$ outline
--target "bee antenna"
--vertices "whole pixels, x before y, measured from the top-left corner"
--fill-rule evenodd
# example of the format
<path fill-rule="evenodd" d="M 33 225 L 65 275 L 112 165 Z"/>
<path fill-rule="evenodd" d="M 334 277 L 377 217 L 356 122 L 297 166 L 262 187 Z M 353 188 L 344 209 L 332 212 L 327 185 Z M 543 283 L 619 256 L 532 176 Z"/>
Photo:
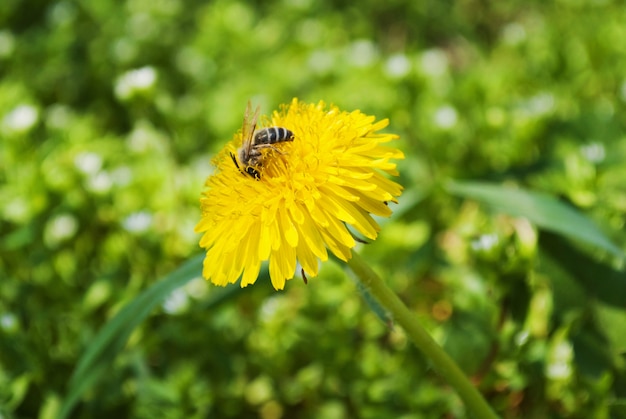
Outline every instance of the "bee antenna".
<path fill-rule="evenodd" d="M 231 151 L 230 155 L 234 163 L 238 170 L 239 169 L 241 172 L 241 169 L 234 154 Z"/>

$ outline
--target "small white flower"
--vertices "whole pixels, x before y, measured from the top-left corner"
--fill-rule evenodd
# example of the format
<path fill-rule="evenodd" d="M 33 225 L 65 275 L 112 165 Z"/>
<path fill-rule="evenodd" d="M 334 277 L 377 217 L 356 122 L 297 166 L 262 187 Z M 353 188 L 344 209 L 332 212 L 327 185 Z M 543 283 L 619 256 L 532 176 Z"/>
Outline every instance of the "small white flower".
<path fill-rule="evenodd" d="M 455 126 L 458 120 L 458 114 L 455 108 L 449 105 L 445 105 L 436 110 L 434 117 L 434 124 L 443 129 L 449 129 Z"/>
<path fill-rule="evenodd" d="M 117 79 L 115 86 L 115 95 L 122 100 L 126 100 L 140 93 L 150 91 L 155 85 L 157 78 L 156 70 L 153 67 L 148 66 L 133 70 L 125 73 Z"/>
<path fill-rule="evenodd" d="M 132 233 L 140 233 L 145 231 L 151 226 L 153 218 L 151 214 L 145 211 L 139 211 L 131 214 L 125 218 L 122 224 L 124 228 L 128 231 Z"/>
<path fill-rule="evenodd" d="M 411 63 L 407 56 L 403 54 L 395 54 L 390 57 L 387 61 L 385 67 L 385 73 L 392 78 L 403 78 L 410 72 L 411 68 Z"/>
<path fill-rule="evenodd" d="M 4 116 L 3 121 L 4 126 L 7 131 L 15 133 L 24 133 L 32 129 L 39 119 L 39 113 L 38 109 L 31 105 L 22 104 L 16 107 Z"/>

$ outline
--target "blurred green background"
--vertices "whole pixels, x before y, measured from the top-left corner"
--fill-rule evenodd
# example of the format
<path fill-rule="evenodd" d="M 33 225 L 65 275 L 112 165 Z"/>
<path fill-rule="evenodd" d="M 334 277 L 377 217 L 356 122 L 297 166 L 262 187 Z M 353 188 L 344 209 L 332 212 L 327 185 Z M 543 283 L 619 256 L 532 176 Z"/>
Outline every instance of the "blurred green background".
<path fill-rule="evenodd" d="M 470 376 L 497 412 L 508 418 L 626 418 L 626 280 L 618 252 L 596 243 L 610 240 L 623 250 L 626 203 L 626 9 L 621 1 L 359 1 L 272 0 L 263 2 L 154 0 L 110 1 L 2 0 L 0 8 L 0 418 L 94 418 L 417 418 L 466 417 L 465 406 L 397 327 L 391 331 L 368 306 L 349 275 L 336 262 L 325 263 L 318 278 L 291 280 L 283 292 L 274 292 L 265 273 L 253 287 L 216 288 L 200 279 L 200 251 L 193 228 L 199 217 L 199 193 L 211 169 L 210 158 L 239 129 L 247 100 L 262 106 L 264 115 L 295 97 L 308 102 L 323 101 L 392 120 L 387 131 L 399 134 L 406 159 L 399 166 L 406 192 L 377 241 L 359 249 Z M 531 205 L 516 213 L 510 185 L 562 204 L 545 219 L 537 221 L 545 202 L 531 194 Z M 582 226 L 564 216 L 563 208 L 580 212 L 581 224 L 595 222 L 594 240 L 574 240 Z M 169 283 L 149 304 L 136 297 L 174 270 Z M 118 319 L 109 341 L 97 334 L 131 301 L 138 310 Z M 78 360 L 91 350 L 94 355 L 81 371 Z"/>

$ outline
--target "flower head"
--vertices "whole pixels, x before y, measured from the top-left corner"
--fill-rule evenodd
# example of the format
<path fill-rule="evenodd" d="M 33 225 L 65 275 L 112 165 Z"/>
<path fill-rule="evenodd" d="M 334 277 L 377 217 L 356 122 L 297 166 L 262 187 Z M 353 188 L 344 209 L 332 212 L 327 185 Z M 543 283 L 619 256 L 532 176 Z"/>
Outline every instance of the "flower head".
<path fill-rule="evenodd" d="M 201 199 L 202 218 L 194 230 L 204 233 L 199 244 L 207 250 L 202 276 L 219 285 L 234 283 L 241 276 L 241 287 L 256 282 L 262 262 L 268 261 L 271 280 L 275 289 L 283 289 L 286 280 L 294 277 L 298 262 L 308 277 L 317 276 L 319 260 L 327 261 L 329 250 L 340 259 L 347 261 L 356 242 L 347 225 L 369 239 L 375 239 L 380 228 L 371 215 L 388 216 L 392 213 L 387 203 L 396 200 L 403 187 L 383 176 L 382 172 L 397 176 L 396 165 L 390 159 L 403 159 L 403 152 L 383 144 L 398 138 L 392 134 L 377 133 L 389 124 L 387 119 L 375 122 L 375 118 L 357 111 L 345 113 L 334 106 L 327 108 L 324 103 L 306 104 L 294 99 L 291 104 L 273 113 L 270 119 L 261 121 L 261 127 L 284 127 L 293 133 L 293 140 L 261 148 L 262 157 L 253 170 L 246 173 L 245 167 L 237 167 L 232 158 L 242 142 L 242 132 L 237 133 L 234 138 L 213 160 L 218 170 L 207 179 Z"/>

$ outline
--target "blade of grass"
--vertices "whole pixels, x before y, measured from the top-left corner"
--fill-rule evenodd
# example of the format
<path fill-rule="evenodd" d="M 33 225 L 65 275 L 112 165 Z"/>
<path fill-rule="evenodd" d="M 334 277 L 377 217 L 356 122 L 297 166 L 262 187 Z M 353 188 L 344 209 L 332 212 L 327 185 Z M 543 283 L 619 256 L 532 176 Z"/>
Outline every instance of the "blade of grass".
<path fill-rule="evenodd" d="M 541 235 L 539 242 L 541 249 L 569 274 L 574 281 L 584 288 L 587 297 L 592 296 L 605 303 L 617 307 L 626 308 L 626 273 L 602 262 L 595 260 L 590 256 L 576 248 L 561 237 L 551 233 Z"/>
<path fill-rule="evenodd" d="M 496 210 L 515 216 L 523 216 L 541 228 L 583 242 L 596 246 L 620 258 L 624 258 L 624 252 L 610 240 L 606 236 L 590 219 L 580 212 L 548 194 L 507 187 L 488 183 L 452 181 L 447 184 L 447 190 L 454 195 L 477 200 L 490 206 Z"/>
<path fill-rule="evenodd" d="M 200 275 L 204 253 L 191 259 L 140 294 L 132 301 L 118 312 L 100 331 L 80 359 L 69 382 L 67 395 L 60 410 L 59 418 L 63 419 L 67 417 L 85 392 L 98 380 L 111 364 L 118 353 L 124 346 L 132 332 L 151 312 L 160 303 L 174 290 Z M 212 306 L 220 303 L 242 289 L 238 287 L 228 287 L 214 290 L 210 300 Z"/>

